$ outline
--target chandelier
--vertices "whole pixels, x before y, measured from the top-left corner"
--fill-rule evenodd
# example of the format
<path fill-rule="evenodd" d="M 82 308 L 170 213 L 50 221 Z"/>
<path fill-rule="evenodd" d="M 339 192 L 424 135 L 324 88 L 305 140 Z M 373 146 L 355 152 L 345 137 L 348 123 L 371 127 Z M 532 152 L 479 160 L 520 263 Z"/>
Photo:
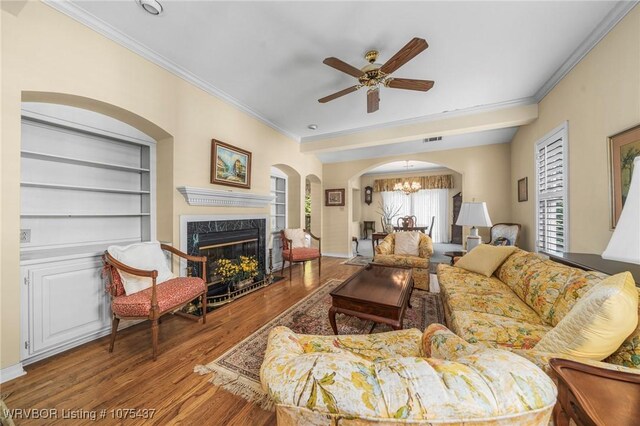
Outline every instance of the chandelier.
<path fill-rule="evenodd" d="M 399 182 L 394 185 L 393 190 L 396 191 L 403 192 L 408 195 L 417 192 L 421 189 L 421 184 L 415 181 L 411 182 L 405 181 L 402 183 Z M 408 173 L 409 167 L 409 162 L 410 161 L 406 160 L 406 167 Z"/>

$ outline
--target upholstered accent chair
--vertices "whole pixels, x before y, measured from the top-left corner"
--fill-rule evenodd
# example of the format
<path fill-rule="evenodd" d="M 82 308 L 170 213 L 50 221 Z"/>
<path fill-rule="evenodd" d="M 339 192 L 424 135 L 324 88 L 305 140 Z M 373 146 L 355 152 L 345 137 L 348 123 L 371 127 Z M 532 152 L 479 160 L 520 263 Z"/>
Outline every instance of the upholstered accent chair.
<path fill-rule="evenodd" d="M 304 268 L 305 262 L 318 259 L 318 274 L 321 275 L 321 238 L 314 235 L 308 230 L 304 229 L 285 229 L 280 231 L 282 246 L 282 260 L 281 275 L 284 271 L 285 261 L 289 262 L 289 268 L 290 282 L 292 278 L 292 269 L 293 263 L 302 263 Z M 317 241 L 317 248 L 312 246 L 311 239 Z"/>
<path fill-rule="evenodd" d="M 184 253 L 168 245 L 151 242 L 134 244 L 124 247 L 111 246 L 104 254 L 103 258 L 108 284 L 107 289 L 111 296 L 112 322 L 112 329 L 109 352 L 113 351 L 118 326 L 121 319 L 130 320 L 151 320 L 153 361 L 157 360 L 158 344 L 158 329 L 161 316 L 177 311 L 200 296 L 203 309 L 202 324 L 206 324 L 206 257 L 192 256 Z M 174 277 L 168 268 L 162 249 L 188 260 L 201 263 L 201 277 Z M 127 259 L 128 264 L 123 263 L 121 259 Z"/>
<path fill-rule="evenodd" d="M 496 223 L 491 227 L 490 234 L 491 240 L 487 243 L 490 244 L 495 245 L 500 243 L 498 239 L 506 240 L 506 244 L 500 244 L 505 245 L 518 246 L 520 230 L 521 230 L 521 225 L 516 223 Z"/>
<path fill-rule="evenodd" d="M 411 267 L 413 271 L 414 287 L 420 289 L 429 290 L 429 278 L 430 258 L 433 254 L 433 246 L 431 238 L 427 235 L 420 232 L 416 232 L 419 234 L 418 255 L 396 254 L 396 237 L 399 233 L 392 233 L 386 236 L 384 240 L 375 248 L 374 262 L 385 265 Z"/>

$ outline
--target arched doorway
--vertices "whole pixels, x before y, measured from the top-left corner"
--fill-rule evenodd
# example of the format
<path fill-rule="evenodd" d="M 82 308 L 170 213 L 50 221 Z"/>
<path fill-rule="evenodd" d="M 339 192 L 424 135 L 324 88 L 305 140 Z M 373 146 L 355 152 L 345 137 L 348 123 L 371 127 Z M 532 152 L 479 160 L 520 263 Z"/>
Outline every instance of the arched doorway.
<path fill-rule="evenodd" d="M 384 222 L 389 222 L 393 225 L 397 225 L 397 218 L 407 215 L 416 216 L 419 226 L 429 227 L 434 241 L 440 244 L 451 244 L 452 235 L 458 231 L 454 223 L 455 208 L 454 204 L 455 196 L 462 192 L 462 174 L 443 165 L 407 159 L 408 160 L 383 161 L 357 173 L 349 181 L 349 187 L 353 194 L 353 201 L 350 207 L 351 232 L 359 239 L 359 254 L 366 257 L 372 256 L 374 251 L 370 230 L 366 236 L 363 230 L 366 222 L 369 229 L 373 228 L 377 232 L 384 232 Z M 420 183 L 423 189 L 413 194 L 408 194 L 393 190 L 395 183 L 410 183 L 414 181 Z M 372 190 L 371 203 L 365 203 L 365 192 L 368 189 Z M 384 221 L 383 213 L 386 209 L 389 217 Z M 433 219 L 433 228 L 430 227 Z"/>
<path fill-rule="evenodd" d="M 304 227 L 304 199 L 305 189 L 302 182 L 300 173 L 290 166 L 285 164 L 274 164 L 271 168 L 271 192 L 274 197 L 274 201 L 271 206 L 270 217 L 270 231 L 273 238 L 273 249 L 272 256 L 274 269 L 280 268 L 282 263 L 282 244 L 280 238 L 280 231 L 286 228 L 299 228 Z"/>

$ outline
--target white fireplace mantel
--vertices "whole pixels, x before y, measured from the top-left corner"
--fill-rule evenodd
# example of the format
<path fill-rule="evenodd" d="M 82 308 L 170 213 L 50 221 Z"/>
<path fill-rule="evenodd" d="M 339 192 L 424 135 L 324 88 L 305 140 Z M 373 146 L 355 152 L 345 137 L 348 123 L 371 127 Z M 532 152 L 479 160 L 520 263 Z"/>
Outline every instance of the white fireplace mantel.
<path fill-rule="evenodd" d="M 249 207 L 260 208 L 268 206 L 274 200 L 274 196 L 270 195 L 261 195 L 253 193 L 224 191 L 187 186 L 181 186 L 176 188 L 184 197 L 188 204 L 194 206 L 210 206 L 233 207 Z"/>

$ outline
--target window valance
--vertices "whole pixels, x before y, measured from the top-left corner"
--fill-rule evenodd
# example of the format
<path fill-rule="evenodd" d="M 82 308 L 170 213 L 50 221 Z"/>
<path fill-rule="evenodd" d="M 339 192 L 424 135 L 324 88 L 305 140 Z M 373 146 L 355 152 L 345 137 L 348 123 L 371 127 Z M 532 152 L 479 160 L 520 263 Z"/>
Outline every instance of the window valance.
<path fill-rule="evenodd" d="M 453 175 L 434 175 L 432 176 L 404 177 L 385 179 L 378 179 L 374 180 L 373 190 L 376 192 L 393 191 L 394 185 L 397 183 L 402 183 L 406 181 L 412 182 L 417 180 L 421 185 L 422 189 L 449 189 L 453 188 Z"/>

